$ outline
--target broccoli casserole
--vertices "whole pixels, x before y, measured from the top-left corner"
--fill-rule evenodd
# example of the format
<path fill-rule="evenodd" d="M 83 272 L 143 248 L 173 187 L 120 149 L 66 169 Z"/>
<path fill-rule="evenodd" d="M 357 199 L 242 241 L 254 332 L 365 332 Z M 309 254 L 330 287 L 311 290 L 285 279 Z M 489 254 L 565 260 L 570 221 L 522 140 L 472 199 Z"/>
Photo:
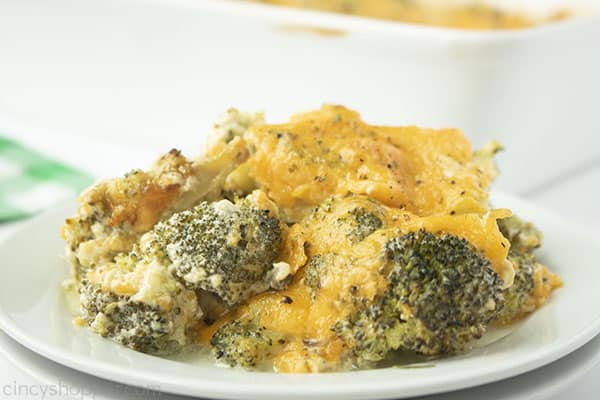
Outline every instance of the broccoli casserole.
<path fill-rule="evenodd" d="M 245 0 L 256 2 L 282 6 L 338 13 L 342 14 L 415 24 L 464 29 L 489 30 L 523 29 L 550 22 L 562 20 L 569 17 L 570 13 L 566 10 L 562 9 L 544 17 L 529 15 L 523 12 L 507 11 L 481 0 L 461 1 L 454 2 L 430 0 Z"/>
<path fill-rule="evenodd" d="M 322 372 L 375 367 L 401 350 L 434 357 L 466 351 L 492 326 L 511 324 L 539 308 L 562 282 L 535 258 L 534 250 L 541 245 L 542 235 L 531 223 L 520 220 L 510 210 L 493 208 L 488 201 L 488 186 L 497 174 L 493 158 L 501 146 L 494 142 L 475 152 L 460 131 L 366 125 L 357 113 L 341 106 L 325 105 L 319 111 L 297 114 L 284 124 L 266 124 L 261 115 L 230 110 L 215 123 L 209 146 L 202 156 L 190 160 L 174 149 L 163 156 L 147 171 L 133 170 L 122 177 L 97 183 L 81 195 L 76 215 L 66 220 L 62 230 L 74 283 L 79 291 L 80 312 L 75 322 L 134 350 L 158 355 L 186 351 L 191 344 L 210 347 L 216 361 L 232 366 L 290 372 Z"/>

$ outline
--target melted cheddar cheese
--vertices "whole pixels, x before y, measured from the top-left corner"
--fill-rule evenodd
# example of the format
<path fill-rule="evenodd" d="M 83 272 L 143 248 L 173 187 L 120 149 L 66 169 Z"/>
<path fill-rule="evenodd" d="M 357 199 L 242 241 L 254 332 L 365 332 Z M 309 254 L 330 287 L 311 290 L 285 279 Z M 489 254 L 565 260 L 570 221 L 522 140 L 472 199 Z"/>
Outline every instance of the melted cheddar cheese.
<path fill-rule="evenodd" d="M 364 194 L 388 206 L 403 209 L 420 216 L 454 213 L 484 213 L 487 209 L 487 187 L 496 174 L 495 169 L 473 158 L 470 144 L 460 131 L 452 129 L 435 130 L 406 127 L 397 128 L 372 126 L 361 121 L 357 113 L 340 106 L 325 106 L 317 112 L 296 115 L 288 124 L 255 126 L 245 138 L 256 151 L 248 161 L 248 173 L 289 216 L 292 220 L 296 220 L 331 195 L 349 193 Z"/>
<path fill-rule="evenodd" d="M 493 150 L 474 156 L 470 145 L 459 130 L 433 130 L 410 127 L 395 128 L 369 125 L 362 121 L 358 114 L 343 107 L 326 105 L 319 111 L 296 115 L 287 124 L 253 126 L 244 137 L 253 151 L 242 173 L 270 196 L 292 225 L 283 253 L 283 261 L 296 266 L 318 256 L 328 257 L 327 271 L 323 271 L 316 296 L 303 281 L 306 267 L 301 268 L 287 290 L 260 294 L 201 332 L 202 340 L 206 342 L 222 324 L 233 319 L 248 319 L 286 336 L 287 340 L 283 350 L 273 361 L 276 370 L 283 372 L 308 372 L 340 368 L 345 347 L 330 329 L 335 322 L 351 314 L 357 307 L 356 298 L 370 301 L 387 287 L 384 258 L 381 250 L 392 237 L 422 229 L 436 233 L 450 233 L 465 239 L 489 259 L 493 268 L 507 284 L 511 284 L 514 271 L 507 257 L 510 242 L 500 233 L 496 220 L 512 215 L 508 210 L 489 210 L 486 188 L 497 173 L 490 160 Z M 356 210 L 365 210 L 378 218 L 382 223 L 375 232 L 356 242 L 343 221 Z M 231 182 L 240 182 L 239 177 L 230 181 L 229 191 L 237 189 Z"/>

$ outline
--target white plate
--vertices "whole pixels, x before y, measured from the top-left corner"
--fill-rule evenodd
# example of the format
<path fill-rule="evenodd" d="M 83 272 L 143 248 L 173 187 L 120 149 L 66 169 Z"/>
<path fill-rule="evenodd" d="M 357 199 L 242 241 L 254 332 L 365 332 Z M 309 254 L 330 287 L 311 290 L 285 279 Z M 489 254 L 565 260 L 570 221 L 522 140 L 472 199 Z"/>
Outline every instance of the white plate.
<path fill-rule="evenodd" d="M 578 378 L 587 373 L 600 362 L 600 335 L 578 350 L 551 364 L 520 376 L 470 389 L 430 396 L 426 400 L 479 400 L 483 399 L 506 400 L 540 400 L 547 399 L 573 385 Z M 81 400 L 136 400 L 143 399 L 184 400 L 189 398 L 174 395 L 162 394 L 153 391 L 160 389 L 160 384 L 142 388 L 128 386 L 96 378 L 57 364 L 30 351 L 0 332 L 0 353 L 16 366 L 49 389 L 62 387 L 70 390 L 73 398 Z"/>
<path fill-rule="evenodd" d="M 582 229 L 519 199 L 504 195 L 493 196 L 496 206 L 509 207 L 525 217 L 534 220 L 545 233 L 545 244 L 538 256 L 563 277 L 566 286 L 556 293 L 548 304 L 518 326 L 511 335 L 484 348 L 436 362 L 433 368 L 409 369 L 393 368 L 354 372 L 313 375 L 284 375 L 223 369 L 207 361 L 194 364 L 172 361 L 137 353 L 96 336 L 87 330 L 74 327 L 61 296 L 60 283 L 67 275 L 67 265 L 61 258 L 63 244 L 58 235 L 58 229 L 64 217 L 72 212 L 73 205 L 49 212 L 32 221 L 0 246 L 3 276 L 0 294 L 0 328 L 20 343 L 54 361 L 99 377 L 137 386 L 160 385 L 161 391 L 206 397 L 261 399 L 305 399 L 309 398 L 334 399 L 399 398 L 437 393 L 480 385 L 524 373 L 556 360 L 586 343 L 600 331 L 600 292 L 596 287 L 600 279 L 600 267 L 597 260 L 600 243 Z"/>

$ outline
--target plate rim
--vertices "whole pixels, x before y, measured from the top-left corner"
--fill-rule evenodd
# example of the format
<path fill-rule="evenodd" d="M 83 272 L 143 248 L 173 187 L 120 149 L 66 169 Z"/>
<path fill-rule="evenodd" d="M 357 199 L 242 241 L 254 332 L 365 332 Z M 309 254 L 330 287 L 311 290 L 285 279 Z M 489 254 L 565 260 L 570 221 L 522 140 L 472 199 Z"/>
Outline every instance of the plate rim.
<path fill-rule="evenodd" d="M 544 391 L 540 393 L 540 398 L 549 398 L 570 386 L 579 378 L 588 373 L 595 367 L 600 366 L 600 352 L 588 352 L 584 353 L 585 347 L 592 345 L 592 342 L 596 341 L 595 350 L 600 349 L 600 336 L 595 336 L 591 341 L 567 356 L 541 368 L 522 375 L 473 388 L 435 395 L 441 397 L 430 400 L 455 400 L 456 396 L 466 394 L 470 396 L 478 395 L 475 391 L 485 390 L 488 386 L 503 385 L 503 394 L 506 382 L 510 381 L 519 383 L 526 379 L 532 379 L 530 375 L 547 368 L 557 369 L 559 365 L 563 372 L 558 373 L 560 380 L 554 380 L 549 384 L 545 383 L 539 387 Z M 48 385 L 55 384 L 54 378 L 58 377 L 59 381 L 64 381 L 70 384 L 70 375 L 68 379 L 62 379 L 62 374 L 82 374 L 88 379 L 98 379 L 97 384 L 114 382 L 98 378 L 88 373 L 73 369 L 48 359 L 41 355 L 31 351 L 26 347 L 15 341 L 4 333 L 0 331 L 0 345 L 4 342 L 11 341 L 13 346 L 19 346 L 15 349 L 0 346 L 0 355 L 4 356 L 8 361 L 22 370 L 34 379 Z M 38 365 L 24 359 L 28 356 L 41 359 L 37 361 L 58 365 L 58 372 L 51 376 L 52 372 L 49 372 Z M 531 399 L 526 395 L 532 391 L 532 387 L 528 384 L 526 389 L 520 389 L 519 396 L 515 399 L 515 393 L 509 393 L 505 395 L 504 399 L 517 400 Z M 578 360 L 571 369 L 567 370 L 562 360 L 574 357 Z M 442 397 L 449 394 L 452 398 L 448 399 Z M 579 362 L 582 357 L 585 357 L 584 363 Z M 140 390 L 153 390 L 146 387 Z M 104 397 L 104 391 L 99 394 Z M 55 367 L 50 371 L 57 371 Z M 516 387 L 510 384 L 509 388 Z M 481 397 L 472 397 L 477 399 Z"/>

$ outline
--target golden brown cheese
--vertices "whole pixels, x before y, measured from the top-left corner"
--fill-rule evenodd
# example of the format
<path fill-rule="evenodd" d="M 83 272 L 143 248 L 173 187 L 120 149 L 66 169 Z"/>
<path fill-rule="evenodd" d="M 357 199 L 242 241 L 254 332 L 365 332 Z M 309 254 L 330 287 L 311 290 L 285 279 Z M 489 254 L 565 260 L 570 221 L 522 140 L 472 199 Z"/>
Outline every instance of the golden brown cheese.
<path fill-rule="evenodd" d="M 523 315 L 531 312 L 545 304 L 554 290 L 563 286 L 562 279 L 557 275 L 551 272 L 548 267 L 540 263 L 536 263 L 534 273 L 534 289 L 527 307 L 523 311 Z"/>
<path fill-rule="evenodd" d="M 448 27 L 453 28 L 485 30 L 506 29 L 519 29 L 531 27 L 539 24 L 568 18 L 571 14 L 565 10 L 560 10 L 545 18 L 534 18 L 523 13 L 515 12 L 506 12 L 478 0 L 470 2 L 472 4 L 452 5 L 424 1 L 380 0 L 249 0 L 252 1 L 277 5 L 331 12 L 416 24 Z"/>
<path fill-rule="evenodd" d="M 254 126 L 244 138 L 256 149 L 248 163 L 248 172 L 268 195 L 285 210 L 291 220 L 297 220 L 312 207 L 319 204 L 330 195 L 350 193 L 364 194 L 388 206 L 400 208 L 420 216 L 451 213 L 484 213 L 487 209 L 487 187 L 497 172 L 472 157 L 472 150 L 469 143 L 460 131 L 452 129 L 435 130 L 412 127 L 383 127 L 369 125 L 360 120 L 359 114 L 340 106 L 324 106 L 320 111 L 297 115 L 287 124 Z"/>

